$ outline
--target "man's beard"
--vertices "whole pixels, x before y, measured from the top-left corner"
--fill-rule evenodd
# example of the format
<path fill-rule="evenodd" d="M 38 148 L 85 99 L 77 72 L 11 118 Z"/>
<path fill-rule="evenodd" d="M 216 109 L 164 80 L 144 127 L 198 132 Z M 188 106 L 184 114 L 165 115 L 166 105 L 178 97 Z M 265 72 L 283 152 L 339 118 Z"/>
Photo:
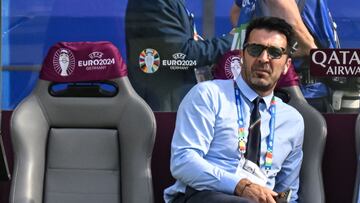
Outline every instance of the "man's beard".
<path fill-rule="evenodd" d="M 263 65 L 258 65 L 253 67 L 252 66 L 252 71 L 250 75 L 249 82 L 251 84 L 249 84 L 254 90 L 258 90 L 264 92 L 268 91 L 273 89 L 279 79 L 280 78 L 274 78 L 273 74 L 274 74 L 272 69 L 269 67 L 263 67 Z M 256 72 L 259 71 L 260 73 Z M 261 75 L 264 74 L 266 75 Z"/>
<path fill-rule="evenodd" d="M 276 82 L 270 82 L 270 81 L 265 84 L 264 82 L 258 81 L 253 81 L 253 79 L 250 80 L 250 85 L 254 90 L 258 90 L 264 92 L 271 90 L 276 84 Z M 258 80 L 258 78 L 255 79 Z"/>

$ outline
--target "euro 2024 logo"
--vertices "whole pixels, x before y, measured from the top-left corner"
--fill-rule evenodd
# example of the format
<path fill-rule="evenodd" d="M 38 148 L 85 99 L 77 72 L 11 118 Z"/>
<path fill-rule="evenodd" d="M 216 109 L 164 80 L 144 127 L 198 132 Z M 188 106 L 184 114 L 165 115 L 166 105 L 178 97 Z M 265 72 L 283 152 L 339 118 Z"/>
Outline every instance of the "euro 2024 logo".
<path fill-rule="evenodd" d="M 228 79 L 232 78 L 236 79 L 240 74 L 241 70 L 241 60 L 240 56 L 235 56 L 231 55 L 230 57 L 226 59 L 225 66 L 225 74 Z"/>
<path fill-rule="evenodd" d="M 73 54 L 70 50 L 63 48 L 61 48 L 56 51 L 53 58 L 53 65 L 55 72 L 64 77 L 71 75 L 73 73 L 75 66 L 75 58 Z"/>
<path fill-rule="evenodd" d="M 160 56 L 158 52 L 154 49 L 150 48 L 146 48 L 148 49 L 145 49 L 140 53 L 139 60 L 140 69 L 145 73 L 152 73 L 156 72 L 159 68 L 160 64 Z"/>

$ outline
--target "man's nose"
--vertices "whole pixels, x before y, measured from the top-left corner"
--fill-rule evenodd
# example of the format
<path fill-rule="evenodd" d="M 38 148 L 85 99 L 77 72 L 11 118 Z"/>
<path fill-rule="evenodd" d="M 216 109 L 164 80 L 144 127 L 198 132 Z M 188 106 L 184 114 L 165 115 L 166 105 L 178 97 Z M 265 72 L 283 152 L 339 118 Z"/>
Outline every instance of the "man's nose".
<path fill-rule="evenodd" d="M 270 58 L 270 57 L 268 53 L 267 49 L 264 49 L 260 55 L 259 54 L 258 60 L 263 63 L 268 62 L 269 62 Z"/>

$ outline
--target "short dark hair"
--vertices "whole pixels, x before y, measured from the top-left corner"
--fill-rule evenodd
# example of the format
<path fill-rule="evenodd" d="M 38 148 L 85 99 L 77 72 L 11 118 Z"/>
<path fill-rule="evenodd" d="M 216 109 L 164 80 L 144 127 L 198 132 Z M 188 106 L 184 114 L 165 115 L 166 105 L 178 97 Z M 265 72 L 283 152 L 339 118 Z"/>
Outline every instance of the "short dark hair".
<path fill-rule="evenodd" d="M 290 56 L 296 49 L 296 42 L 295 40 L 293 28 L 284 20 L 280 18 L 274 17 L 260 17 L 252 20 L 247 27 L 244 42 L 244 44 L 247 43 L 250 34 L 252 30 L 257 29 L 265 29 L 271 31 L 276 31 L 285 35 L 287 40 L 287 51 Z"/>

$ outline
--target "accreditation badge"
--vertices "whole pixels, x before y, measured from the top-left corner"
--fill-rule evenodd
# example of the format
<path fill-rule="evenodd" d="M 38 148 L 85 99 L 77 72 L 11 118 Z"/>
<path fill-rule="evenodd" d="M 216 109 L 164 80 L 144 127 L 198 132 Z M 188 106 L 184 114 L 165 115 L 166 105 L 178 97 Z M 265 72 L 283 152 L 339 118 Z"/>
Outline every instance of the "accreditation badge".
<path fill-rule="evenodd" d="M 258 165 L 244 158 L 242 158 L 239 163 L 238 167 L 237 168 L 236 174 L 240 176 L 244 176 L 252 182 L 260 185 L 265 187 L 268 180 L 268 179 L 264 172 L 262 171 Z"/>

